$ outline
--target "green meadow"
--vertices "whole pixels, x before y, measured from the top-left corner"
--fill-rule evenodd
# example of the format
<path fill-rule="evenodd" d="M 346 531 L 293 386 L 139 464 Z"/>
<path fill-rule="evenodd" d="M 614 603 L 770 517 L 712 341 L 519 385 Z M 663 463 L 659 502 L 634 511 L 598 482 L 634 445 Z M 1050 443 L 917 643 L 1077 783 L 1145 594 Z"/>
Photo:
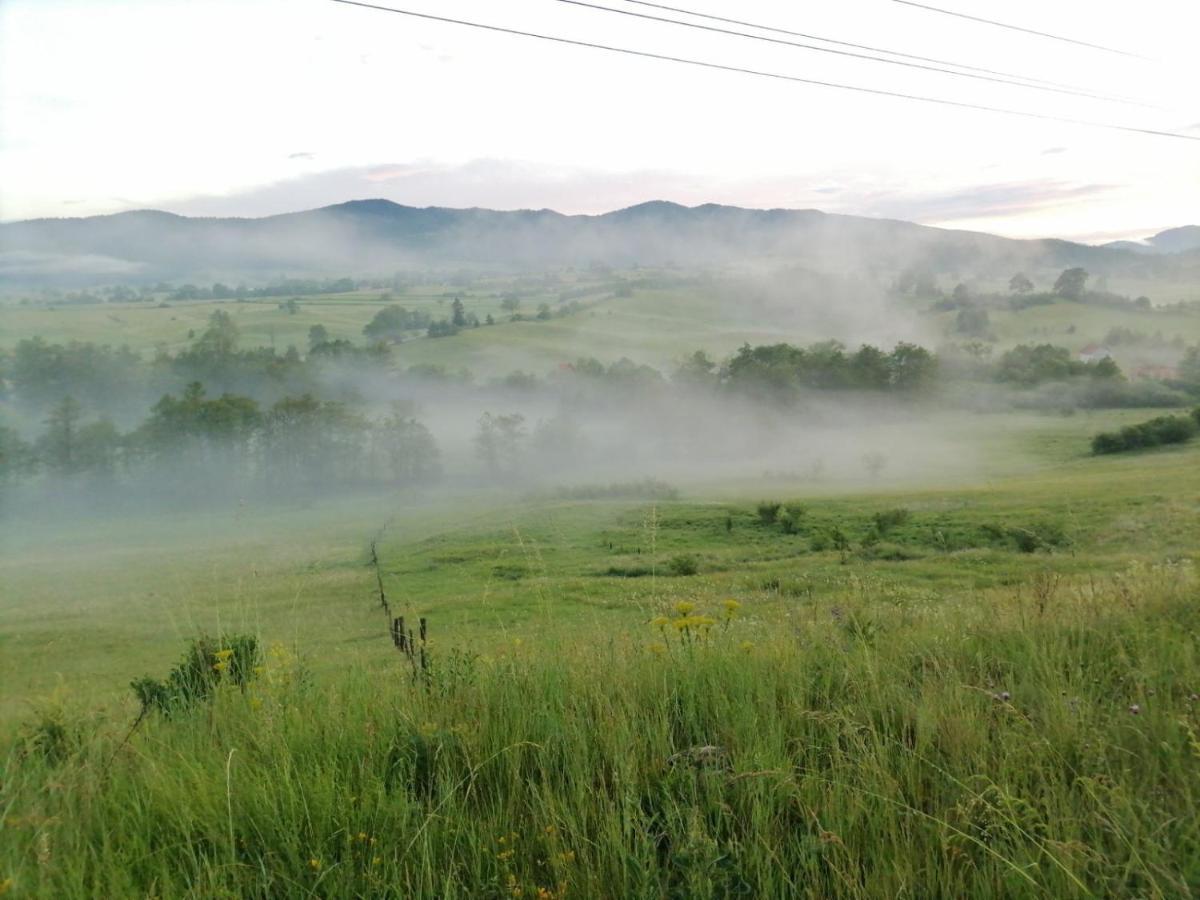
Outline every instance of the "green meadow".
<path fill-rule="evenodd" d="M 402 494 L 255 508 L 210 509 L 182 520 L 140 513 L 49 529 L 6 522 L 0 715 L 7 728 L 0 880 L 16 896 L 879 897 L 1190 896 L 1200 889 L 1200 714 L 1194 557 L 1200 530 L 1200 452 L 1192 445 L 1127 456 L 1089 457 L 1090 431 L 1139 418 L 1134 410 L 1068 419 L 986 417 L 1005 460 L 988 480 L 887 488 L 780 481 L 686 490 L 678 500 L 592 499 L 504 494 L 466 500 Z M 165 677 L 200 634 L 214 639 L 200 657 L 213 682 L 201 699 L 141 716 L 130 681 Z M 235 682 L 220 648 L 240 634 L 256 639 L 254 670 Z M 388 633 L 397 616 L 429 630 L 402 653 Z"/>

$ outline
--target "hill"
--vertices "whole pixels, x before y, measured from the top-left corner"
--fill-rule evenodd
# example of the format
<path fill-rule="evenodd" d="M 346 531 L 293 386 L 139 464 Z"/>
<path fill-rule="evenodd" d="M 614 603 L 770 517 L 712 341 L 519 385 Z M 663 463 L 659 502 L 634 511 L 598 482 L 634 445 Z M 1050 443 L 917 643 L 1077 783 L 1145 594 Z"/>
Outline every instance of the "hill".
<path fill-rule="evenodd" d="M 900 221 L 827 214 L 816 210 L 750 209 L 709 204 L 691 208 L 659 200 L 600 215 L 565 215 L 549 210 L 498 211 L 483 209 L 414 208 L 383 200 L 358 200 L 312 210 L 262 218 L 193 218 L 149 210 L 83 218 L 39 219 L 0 225 L 0 284 L 23 285 L 218 278 L 248 278 L 306 274 L 388 273 L 405 268 L 454 267 L 528 269 L 574 265 L 706 265 L 780 259 L 831 271 L 894 271 L 910 265 L 999 276 L 1020 269 L 1044 270 L 1083 264 L 1092 272 L 1113 274 L 1158 264 L 1128 247 L 1096 247 L 1059 240 L 1015 240 L 982 233 L 947 230 Z"/>

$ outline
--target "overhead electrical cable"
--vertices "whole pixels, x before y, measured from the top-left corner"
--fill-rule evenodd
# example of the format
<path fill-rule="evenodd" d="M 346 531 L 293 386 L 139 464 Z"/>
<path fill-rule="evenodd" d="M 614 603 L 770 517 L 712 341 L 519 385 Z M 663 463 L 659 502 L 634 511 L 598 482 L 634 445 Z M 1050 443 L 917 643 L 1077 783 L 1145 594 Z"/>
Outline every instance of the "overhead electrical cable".
<path fill-rule="evenodd" d="M 601 50 L 625 55 L 777 80 L 952 107 L 1060 123 L 1200 142 L 1200 136 L 1147 128 L 1026 111 L 928 96 L 808 78 L 741 67 L 551 35 L 369 3 L 361 0 L 329 0 L 335 3 L 397 14 L 419 19 L 463 26 L 498 33 L 531 38 L 570 46 Z"/>
<path fill-rule="evenodd" d="M 929 5 L 911 0 L 894 0 L 894 2 L 980 23 L 1055 40 L 1105 52 L 1149 61 L 1147 57 L 1134 53 L 1043 31 L 988 19 L 956 11 Z"/>
<path fill-rule="evenodd" d="M 812 40 L 929 63 L 1058 87 L 1078 89 L 1073 85 L 997 70 L 965 64 L 943 59 L 923 56 L 884 48 L 850 42 L 758 23 L 718 16 L 678 7 L 641 0 L 623 0 L 630 4 L 683 14 L 694 17 L 752 28 L 764 31 Z"/>
<path fill-rule="evenodd" d="M 1085 91 L 1079 89 L 1047 86 L 982 74 L 954 70 L 926 64 L 887 58 L 851 51 L 813 45 L 692 22 L 606 6 L 581 0 L 554 0 L 559 3 L 651 21 L 676 25 L 694 29 L 834 55 L 997 83 L 1029 89 L 1083 97 L 1145 107 L 1150 105 L 1143 102 Z"/>

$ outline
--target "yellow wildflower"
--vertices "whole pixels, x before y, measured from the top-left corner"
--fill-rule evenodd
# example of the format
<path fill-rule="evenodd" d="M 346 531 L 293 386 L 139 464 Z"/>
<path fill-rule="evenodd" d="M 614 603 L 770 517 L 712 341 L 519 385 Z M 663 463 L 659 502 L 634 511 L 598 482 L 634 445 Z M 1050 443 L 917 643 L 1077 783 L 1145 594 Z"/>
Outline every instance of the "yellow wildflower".
<path fill-rule="evenodd" d="M 681 616 L 689 616 L 696 608 L 694 603 L 687 601 L 680 601 L 675 604 L 675 611 Z"/>
<path fill-rule="evenodd" d="M 233 655 L 234 651 L 231 649 L 221 649 L 215 653 L 216 658 L 223 661 L 229 659 Z"/>
<path fill-rule="evenodd" d="M 653 627 L 664 627 L 671 621 L 666 617 L 660 615 L 651 620 L 650 625 Z"/>
<path fill-rule="evenodd" d="M 726 612 L 727 617 L 732 617 L 740 608 L 742 604 L 737 599 L 730 598 L 723 601 L 723 606 Z"/>
<path fill-rule="evenodd" d="M 320 860 L 316 858 L 310 858 L 308 862 L 309 868 L 314 871 L 320 871 L 322 867 L 322 864 Z"/>
<path fill-rule="evenodd" d="M 7 894 L 14 887 L 14 881 L 11 877 L 0 881 L 0 895 Z"/>
<path fill-rule="evenodd" d="M 753 649 L 754 645 L 752 642 L 747 640 L 748 641 L 743 641 L 740 645 L 740 649 L 745 652 L 749 652 Z"/>

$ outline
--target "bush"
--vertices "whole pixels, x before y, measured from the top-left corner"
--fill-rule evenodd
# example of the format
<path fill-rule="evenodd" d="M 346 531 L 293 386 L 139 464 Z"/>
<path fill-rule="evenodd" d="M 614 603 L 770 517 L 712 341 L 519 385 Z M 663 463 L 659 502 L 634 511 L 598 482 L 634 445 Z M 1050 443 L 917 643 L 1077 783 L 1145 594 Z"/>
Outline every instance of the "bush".
<path fill-rule="evenodd" d="M 647 577 L 653 574 L 653 570 L 649 566 L 637 565 L 632 566 L 620 565 L 612 565 L 607 568 L 603 574 L 608 577 L 631 578 Z"/>
<path fill-rule="evenodd" d="M 254 676 L 259 660 L 258 639 L 252 635 L 224 635 L 217 639 L 205 636 L 193 640 L 183 658 L 163 681 L 146 676 L 132 682 L 131 687 L 145 710 L 156 710 L 168 715 L 191 706 L 197 702 L 209 699 L 222 679 L 243 688 Z"/>
<path fill-rule="evenodd" d="M 691 576 L 697 574 L 699 567 L 698 561 L 694 556 L 688 555 L 678 555 L 669 560 L 668 565 L 668 569 L 672 575 L 679 576 Z"/>
<path fill-rule="evenodd" d="M 1069 540 L 1062 525 L 1058 523 L 1035 523 L 1027 527 L 1011 527 L 1007 529 L 1008 536 L 1014 540 L 1017 549 L 1023 553 L 1032 553 L 1043 549 L 1048 550 L 1068 544 Z"/>
<path fill-rule="evenodd" d="M 784 505 L 777 518 L 785 534 L 797 534 L 800 530 L 801 524 L 807 512 L 806 506 L 799 503 L 791 502 Z"/>
<path fill-rule="evenodd" d="M 873 516 L 873 521 L 878 534 L 885 535 L 894 528 L 904 524 L 912 517 L 909 510 L 905 508 L 897 508 L 877 513 Z"/>
<path fill-rule="evenodd" d="M 1101 432 L 1092 438 L 1092 450 L 1095 455 L 1108 454 L 1188 442 L 1200 431 L 1200 416 L 1195 410 L 1190 416 L 1162 416 L 1140 423 L 1124 427 L 1115 432 Z"/>
<path fill-rule="evenodd" d="M 770 525 L 775 523 L 782 507 L 782 503 L 770 501 L 759 502 L 757 508 L 757 512 L 761 522 L 765 525 Z"/>

